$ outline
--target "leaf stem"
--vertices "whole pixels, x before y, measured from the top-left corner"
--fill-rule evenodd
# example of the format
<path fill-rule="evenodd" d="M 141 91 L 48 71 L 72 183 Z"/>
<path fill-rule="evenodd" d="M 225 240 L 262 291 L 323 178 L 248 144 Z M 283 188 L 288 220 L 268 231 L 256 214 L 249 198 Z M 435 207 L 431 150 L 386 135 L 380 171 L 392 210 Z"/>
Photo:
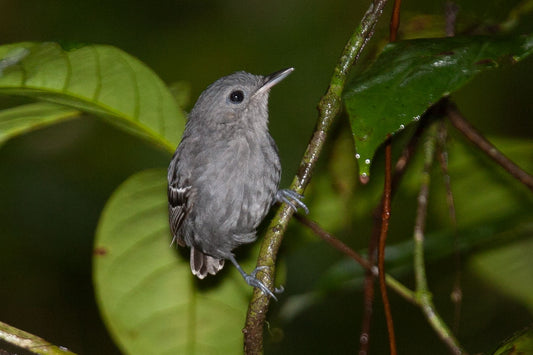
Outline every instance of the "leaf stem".
<path fill-rule="evenodd" d="M 340 240 L 325 230 L 317 223 L 298 213 L 297 212 L 293 217 L 305 226 L 309 228 L 315 234 L 339 251 L 352 259 L 368 271 L 377 276 L 378 272 L 377 268 L 372 266 L 367 259 L 345 244 Z M 386 273 L 385 278 L 387 285 L 398 294 L 411 303 L 416 304 L 416 297 L 414 292 L 409 289 L 400 282 L 390 275 Z"/>
<path fill-rule="evenodd" d="M 423 115 L 414 133 L 407 144 L 404 148 L 401 155 L 396 162 L 394 172 L 391 183 L 391 199 L 392 199 L 401 181 L 415 151 L 418 145 L 420 138 L 427 127 L 428 117 L 432 115 L 432 109 Z M 376 275 L 368 271 L 365 275 L 364 286 L 364 298 L 363 315 L 360 339 L 360 347 L 359 354 L 367 354 L 369 346 L 371 316 L 373 311 L 374 279 Z M 381 228 L 381 212 L 383 208 L 384 198 L 383 194 L 379 204 L 374 210 L 373 215 L 374 223 L 368 249 L 368 264 L 375 265 L 376 250 Z M 406 299 L 413 303 L 417 303 L 407 298 Z"/>
<path fill-rule="evenodd" d="M 446 113 L 449 119 L 454 126 L 458 130 L 469 140 L 513 176 L 528 188 L 533 191 L 533 177 L 518 166 L 501 152 L 493 145 L 467 121 L 453 102 L 447 100 L 446 109 Z"/>
<path fill-rule="evenodd" d="M 451 179 L 448 168 L 448 152 L 446 147 L 447 133 L 447 127 L 445 124 L 444 120 L 439 120 L 437 146 L 437 157 L 439 161 L 441 170 L 443 177 L 446 193 L 446 197 L 448 208 L 448 213 L 453 232 L 454 243 L 455 279 L 453 289 L 451 294 L 451 298 L 454 305 L 454 318 L 453 329 L 454 333 L 458 333 L 460 322 L 462 297 L 461 280 L 462 275 L 461 270 L 461 257 L 458 232 L 455 206 L 454 197 L 451 186 Z"/>
<path fill-rule="evenodd" d="M 391 159 L 392 139 L 390 134 L 385 143 L 385 169 L 384 188 L 381 218 L 381 227 L 379 239 L 378 257 L 379 283 L 385 315 L 388 332 L 390 353 L 392 355 L 397 355 L 394 327 L 391 309 L 386 286 L 385 263 L 385 251 L 386 241 L 391 213 L 392 186 L 391 171 L 392 157 Z M 396 42 L 397 36 L 400 23 L 400 18 L 401 0 L 395 0 L 389 27 L 389 42 Z"/>
<path fill-rule="evenodd" d="M 394 328 L 390 304 L 387 293 L 385 277 L 385 248 L 391 211 L 391 143 L 390 136 L 385 146 L 385 170 L 384 193 L 383 205 L 381 221 L 381 229 L 379 241 L 378 258 L 379 282 L 386 320 L 389 338 L 390 351 L 391 355 L 397 354 Z"/>
<path fill-rule="evenodd" d="M 400 23 L 400 18 L 401 0 L 395 0 L 389 28 L 389 42 L 395 42 L 397 38 L 397 35 Z"/>
<path fill-rule="evenodd" d="M 341 97 L 350 69 L 357 60 L 362 50 L 373 34 L 375 27 L 388 0 L 374 0 L 363 17 L 361 21 L 348 41 L 336 66 L 327 92 L 320 101 L 318 107 L 319 115 L 316 129 L 307 148 L 297 173 L 290 187 L 298 193 L 302 194 L 309 183 L 315 166 L 326 139 L 327 133 L 331 124 L 341 109 Z M 287 204 L 282 204 L 272 221 L 263 240 L 257 264 L 261 266 L 269 266 L 268 270 L 257 275 L 266 286 L 272 288 L 275 269 L 275 263 L 278 251 L 290 218 L 293 212 Z M 256 288 L 249 305 L 244 332 L 244 350 L 246 354 L 261 354 L 263 350 L 263 328 L 269 303 L 269 298 Z"/>
<path fill-rule="evenodd" d="M 402 174 L 395 174 L 391 182 L 390 177 L 390 149 L 392 142 L 389 136 L 386 142 L 387 162 L 386 173 L 389 174 L 385 179 L 385 187 L 379 207 L 374 214 L 374 219 L 375 223 L 369 244 L 369 264 L 374 265 L 376 261 L 376 250 L 379 246 L 378 253 L 378 275 L 381 274 L 385 275 L 384 269 L 379 267 L 384 267 L 384 258 L 385 244 L 381 245 L 385 240 L 388 227 L 388 218 L 385 226 L 383 222 L 383 218 L 379 218 L 378 213 L 383 216 L 388 205 L 390 214 L 390 202 L 396 182 L 400 179 Z M 370 325 L 373 311 L 374 295 L 374 274 L 367 271 L 364 282 L 364 298 L 363 317 L 360 336 L 360 347 L 359 354 L 367 354 L 369 349 L 370 329 Z M 384 301 L 387 324 L 389 331 L 389 342 L 391 346 L 391 353 L 396 353 L 394 335 L 392 324 L 392 318 L 385 286 L 386 281 L 384 276 L 379 278 L 382 295 Z M 401 0 L 395 0 L 389 26 L 389 42 L 396 42 L 400 21 Z M 404 151 L 402 155 L 406 163 L 410 157 L 409 152 Z M 397 170 L 404 170 L 399 160 L 396 166 Z M 383 228 L 385 228 L 385 234 L 383 234 Z"/>
<path fill-rule="evenodd" d="M 431 178 L 430 173 L 435 154 L 436 136 L 436 126 L 432 125 L 429 132 L 429 136 L 426 141 L 424 147 L 424 167 L 421 178 L 421 185 L 418 197 L 418 205 L 416 215 L 415 226 L 413 235 L 414 241 L 414 268 L 417 300 L 420 307 L 430 324 L 444 343 L 445 343 L 453 354 L 466 354 L 448 327 L 437 312 L 432 300 L 432 295 L 428 288 L 424 258 L 424 238 L 429 193 L 429 186 Z"/>

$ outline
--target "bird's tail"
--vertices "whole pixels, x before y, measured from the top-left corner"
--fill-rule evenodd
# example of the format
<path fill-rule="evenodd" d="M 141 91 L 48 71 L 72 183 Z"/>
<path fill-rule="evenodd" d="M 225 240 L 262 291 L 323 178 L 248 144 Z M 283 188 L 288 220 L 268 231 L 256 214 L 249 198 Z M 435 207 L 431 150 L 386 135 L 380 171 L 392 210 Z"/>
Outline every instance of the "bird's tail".
<path fill-rule="evenodd" d="M 190 265 L 192 273 L 196 276 L 201 279 L 205 278 L 208 274 L 215 275 L 218 271 L 222 269 L 224 265 L 224 259 L 220 259 L 207 255 L 202 252 L 191 246 L 190 251 Z"/>

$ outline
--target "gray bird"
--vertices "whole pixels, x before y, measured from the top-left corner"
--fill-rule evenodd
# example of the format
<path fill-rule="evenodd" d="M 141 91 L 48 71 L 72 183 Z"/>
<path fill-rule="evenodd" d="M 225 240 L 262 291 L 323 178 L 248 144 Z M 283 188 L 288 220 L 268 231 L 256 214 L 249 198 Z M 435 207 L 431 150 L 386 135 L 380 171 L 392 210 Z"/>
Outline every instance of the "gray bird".
<path fill-rule="evenodd" d="M 278 190 L 281 173 L 281 167 L 277 147 L 268 130 L 268 101 L 270 89 L 291 73 L 292 67 L 266 76 L 254 75 L 241 71 L 217 80 L 202 93 L 191 111 L 180 143 L 169 165 L 168 174 L 169 221 L 174 243 L 190 247 L 190 266 L 193 274 L 202 279 L 209 274 L 213 275 L 223 268 L 226 259 L 231 261 L 249 285 L 260 288 L 263 292 L 276 299 L 275 295 L 255 277 L 261 266 L 248 274 L 240 267 L 232 251 L 240 245 L 253 242 L 256 238 L 256 229 L 276 201 L 288 203 L 295 211 L 298 205 L 309 212 L 300 195 L 291 190 Z"/>

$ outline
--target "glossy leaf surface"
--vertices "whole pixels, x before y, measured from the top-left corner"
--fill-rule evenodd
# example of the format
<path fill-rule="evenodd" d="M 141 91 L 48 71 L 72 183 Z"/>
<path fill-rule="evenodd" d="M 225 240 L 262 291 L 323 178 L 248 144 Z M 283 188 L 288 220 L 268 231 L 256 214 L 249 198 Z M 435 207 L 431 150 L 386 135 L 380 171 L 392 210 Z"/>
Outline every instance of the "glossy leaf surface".
<path fill-rule="evenodd" d="M 427 109 L 441 98 L 450 94 L 462 87 L 477 74 L 485 70 L 495 68 L 506 63 L 514 63 L 524 58 L 533 51 L 533 35 L 508 38 L 478 37 L 463 37 L 409 40 L 388 44 L 371 67 L 356 78 L 355 82 L 350 85 L 345 94 L 344 99 L 350 122 L 355 143 L 360 172 L 361 176 L 369 176 L 371 162 L 376 150 L 388 136 L 403 130 L 408 124 L 419 119 Z"/>

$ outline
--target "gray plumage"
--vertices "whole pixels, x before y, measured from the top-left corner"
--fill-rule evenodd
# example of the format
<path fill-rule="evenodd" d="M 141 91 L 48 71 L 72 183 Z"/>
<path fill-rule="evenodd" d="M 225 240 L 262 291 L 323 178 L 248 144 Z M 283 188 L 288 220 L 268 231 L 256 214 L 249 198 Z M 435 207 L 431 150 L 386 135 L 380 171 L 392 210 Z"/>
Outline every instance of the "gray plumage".
<path fill-rule="evenodd" d="M 208 274 L 216 274 L 223 266 L 226 259 L 232 262 L 250 285 L 258 287 L 275 298 L 271 291 L 255 278 L 257 270 L 247 275 L 236 261 L 232 252 L 239 245 L 252 242 L 256 239 L 256 229 L 276 200 L 287 202 L 296 210 L 295 203 L 307 210 L 295 192 L 288 190 L 278 190 L 281 173 L 281 166 L 276 145 L 268 131 L 268 98 L 270 89 L 294 70 L 290 68 L 267 76 L 254 75 L 241 71 L 222 78 L 213 83 L 201 94 L 189 115 L 182 139 L 173 157 L 168 170 L 169 221 L 173 239 L 181 246 L 190 247 L 190 265 L 193 274 L 202 279 Z"/>

